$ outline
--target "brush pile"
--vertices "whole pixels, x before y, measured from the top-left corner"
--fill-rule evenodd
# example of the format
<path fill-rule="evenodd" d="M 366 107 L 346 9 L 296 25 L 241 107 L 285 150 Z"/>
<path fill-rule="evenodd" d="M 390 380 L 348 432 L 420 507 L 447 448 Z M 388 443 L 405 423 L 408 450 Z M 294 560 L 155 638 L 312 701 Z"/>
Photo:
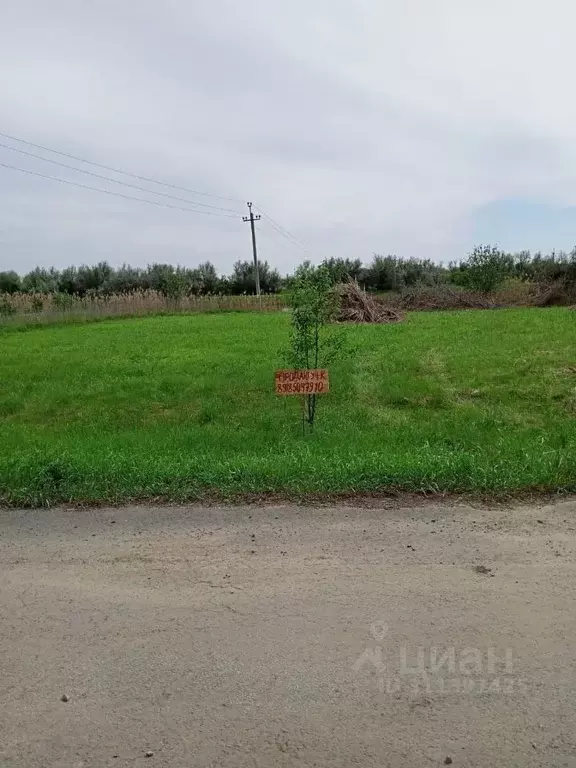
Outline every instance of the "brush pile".
<path fill-rule="evenodd" d="M 514 281 L 508 285 L 491 292 L 484 292 L 451 286 L 446 284 L 426 285 L 417 285 L 405 290 L 401 294 L 390 301 L 407 311 L 482 309 L 494 309 L 518 307 L 533 307 L 566 306 L 573 304 L 576 298 L 576 289 L 564 281 L 557 281 L 549 283 L 533 283 Z"/>
<path fill-rule="evenodd" d="M 576 296 L 576 287 L 564 281 L 558 280 L 547 285 L 539 286 L 540 290 L 534 297 L 532 301 L 532 305 L 538 307 L 561 306 L 568 306 L 572 304 Z"/>
<path fill-rule="evenodd" d="M 362 290 L 355 280 L 338 284 L 335 289 L 339 298 L 339 305 L 336 320 L 340 322 L 367 323 L 377 323 L 382 324 L 400 322 L 403 318 L 403 314 L 397 310 L 385 305 L 379 298 Z"/>
<path fill-rule="evenodd" d="M 406 310 L 415 311 L 438 310 L 476 309 L 493 309 L 500 305 L 495 296 L 477 291 L 465 290 L 455 290 L 446 285 L 436 285 L 434 286 L 417 286 L 404 292 L 401 298 L 401 306 Z"/>

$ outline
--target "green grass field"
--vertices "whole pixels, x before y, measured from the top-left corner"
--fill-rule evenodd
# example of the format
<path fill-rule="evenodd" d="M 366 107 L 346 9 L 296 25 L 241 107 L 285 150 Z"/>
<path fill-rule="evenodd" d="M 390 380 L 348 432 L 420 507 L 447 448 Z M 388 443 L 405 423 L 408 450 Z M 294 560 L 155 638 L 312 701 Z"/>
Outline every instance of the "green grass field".
<path fill-rule="evenodd" d="M 0 332 L 0 503 L 23 504 L 162 498 L 180 500 L 216 495 L 276 492 L 289 495 L 314 493 L 375 492 L 392 489 L 494 493 L 528 490 L 576 489 L 576 314 L 564 309 L 524 309 L 481 312 L 414 313 L 398 326 L 350 326 L 345 329 L 355 353 L 330 368 L 331 393 L 321 400 L 315 433 L 302 438 L 298 398 L 277 398 L 273 393 L 273 370 L 282 366 L 281 351 L 286 342 L 290 318 L 285 314 L 214 314 L 138 319 Z"/>

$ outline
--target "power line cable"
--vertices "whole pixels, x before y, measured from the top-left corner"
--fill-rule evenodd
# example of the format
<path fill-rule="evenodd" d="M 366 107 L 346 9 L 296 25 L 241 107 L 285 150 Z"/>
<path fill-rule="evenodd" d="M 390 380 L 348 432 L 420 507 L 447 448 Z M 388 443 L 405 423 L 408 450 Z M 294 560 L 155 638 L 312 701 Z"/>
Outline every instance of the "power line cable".
<path fill-rule="evenodd" d="M 27 145 L 71 159 L 82 162 L 113 172 L 129 176 L 136 179 L 197 195 L 205 196 L 232 202 L 242 203 L 245 202 L 237 198 L 227 197 L 199 191 L 169 183 L 155 178 L 142 175 L 105 165 L 71 154 L 29 141 L 7 134 L 0 132 L 1 137 Z"/>
<path fill-rule="evenodd" d="M 310 247 L 310 244 L 304 240 L 298 238 L 287 229 L 274 220 L 259 207 L 255 206 L 267 221 L 277 232 L 293 242 L 295 244 L 303 251 L 308 252 L 308 248 L 306 246 Z"/>
<path fill-rule="evenodd" d="M 315 248 L 307 241 L 302 238 L 300 241 L 286 229 L 262 211 L 262 209 L 255 206 L 261 213 L 263 218 L 262 221 L 272 227 L 274 231 L 283 236 L 289 244 L 297 245 L 301 250 L 310 255 L 311 255 L 311 249 L 313 249 L 317 257 L 323 257 L 326 261 L 329 257 L 324 254 L 326 253 L 317 253 Z M 271 230 L 267 233 L 271 236 Z M 307 247 L 301 244 L 304 243 Z M 282 242 L 278 240 L 275 242 Z"/>
<path fill-rule="evenodd" d="M 150 190 L 144 187 L 115 179 L 88 170 L 75 167 L 49 158 L 45 158 L 41 156 L 16 147 L 12 147 L 0 142 L 0 147 L 46 162 L 71 170 L 75 171 L 113 183 L 121 185 L 151 194 L 157 195 L 193 205 L 231 213 L 238 213 L 234 210 L 197 202 L 177 196 L 162 192 Z"/>
<path fill-rule="evenodd" d="M 284 238 L 290 243 L 297 246 L 301 250 L 305 252 L 309 251 L 296 239 L 290 235 L 286 234 L 283 230 L 274 223 L 264 218 L 265 223 L 269 225 L 273 230 Z"/>
<path fill-rule="evenodd" d="M 113 191 L 98 188 L 72 181 L 21 168 L 0 162 L 0 166 L 9 169 L 70 185 L 79 188 L 95 191 L 125 199 L 146 203 L 156 206 L 200 214 L 232 218 L 240 218 L 240 214 L 236 215 L 227 213 L 219 213 L 182 207 L 143 198 L 136 197 Z"/>
<path fill-rule="evenodd" d="M 227 197 L 204 192 L 173 184 L 157 179 L 92 161 L 85 158 L 58 150 L 8 134 L 0 132 L 1 137 L 81 162 L 113 172 L 131 177 L 145 182 L 194 194 L 237 203 L 244 202 L 237 198 Z M 110 182 L 119 184 L 152 194 L 160 195 L 196 206 L 208 207 L 227 213 L 240 215 L 236 210 L 217 207 L 154 191 L 84 170 L 63 164 L 57 162 L 4 144 L 0 145 L 10 150 L 19 152 L 44 161 L 59 165 L 66 168 L 97 177 Z M 302 238 L 298 238 L 258 207 L 254 206 L 274 229 L 282 236 L 307 253 L 310 244 Z M 76 184 L 78 186 L 102 192 L 106 191 L 84 185 Z M 55 177 L 45 176 L 49 178 L 66 183 L 66 181 Z M 150 202 L 135 198 L 128 198 L 144 202 Z M 13 166 L 4 166 L 24 171 L 24 169 L 18 169 Z M 165 206 L 179 209 L 178 206 Z M 122 196 L 118 192 L 115 196 Z"/>
<path fill-rule="evenodd" d="M 278 237 L 276 231 L 271 228 L 269 229 L 265 229 L 261 227 L 257 227 L 256 230 L 263 236 L 272 244 L 277 247 L 281 247 L 282 249 L 286 249 L 290 252 L 294 253 L 293 243 L 287 239 Z"/>
<path fill-rule="evenodd" d="M 294 235 L 286 228 L 281 225 L 260 208 L 257 206 L 255 206 L 260 212 L 265 219 L 278 231 L 285 236 L 297 242 L 307 244 L 303 239 L 299 239 Z"/>

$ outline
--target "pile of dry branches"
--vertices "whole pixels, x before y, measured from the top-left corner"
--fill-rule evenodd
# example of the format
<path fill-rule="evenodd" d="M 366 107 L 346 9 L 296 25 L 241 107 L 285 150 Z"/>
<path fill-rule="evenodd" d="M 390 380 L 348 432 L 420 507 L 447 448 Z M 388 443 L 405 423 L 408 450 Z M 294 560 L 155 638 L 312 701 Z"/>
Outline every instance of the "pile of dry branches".
<path fill-rule="evenodd" d="M 476 291 L 458 291 L 444 285 L 424 287 L 406 293 L 401 299 L 402 308 L 413 311 L 424 310 L 484 309 L 490 309 L 498 307 L 495 297 Z"/>
<path fill-rule="evenodd" d="M 517 283 L 489 293 L 460 288 L 454 288 L 445 284 L 426 286 L 416 286 L 406 291 L 395 300 L 402 309 L 412 311 L 472 309 L 493 309 L 513 307 L 531 307 L 564 306 L 572 304 L 576 296 L 575 292 L 562 281 L 547 284 Z"/>
<path fill-rule="evenodd" d="M 397 323 L 403 319 L 402 313 L 386 305 L 376 297 L 362 290 L 356 281 L 351 281 L 335 286 L 339 299 L 339 307 L 336 320 L 340 322 L 369 323 Z"/>
<path fill-rule="evenodd" d="M 561 281 L 556 281 L 547 285 L 541 286 L 539 292 L 533 297 L 532 305 L 537 307 L 560 306 L 570 305 L 574 300 L 575 296 L 573 287 Z"/>

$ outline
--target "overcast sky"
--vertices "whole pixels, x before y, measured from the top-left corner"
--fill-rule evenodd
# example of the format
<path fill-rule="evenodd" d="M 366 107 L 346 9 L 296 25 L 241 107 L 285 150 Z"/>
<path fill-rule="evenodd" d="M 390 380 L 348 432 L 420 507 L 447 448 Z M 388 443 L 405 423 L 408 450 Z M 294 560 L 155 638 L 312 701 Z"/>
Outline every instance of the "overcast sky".
<path fill-rule="evenodd" d="M 120 175 L 115 178 L 201 203 L 246 213 L 244 201 L 251 200 L 298 239 L 302 248 L 277 232 L 265 218 L 259 225 L 261 255 L 285 273 L 305 257 L 351 256 L 369 260 L 374 252 L 448 260 L 461 257 L 477 242 L 499 242 L 504 248 L 571 248 L 576 242 L 576 107 L 574 96 L 575 0 L 253 0 L 250 4 L 227 0 L 0 0 L 0 131 L 68 153 L 203 192 L 238 199 L 229 201 L 152 186 Z M 144 264 L 157 261 L 194 265 L 208 258 L 225 272 L 237 258 L 251 258 L 249 227 L 243 220 L 158 207 L 59 183 L 0 167 L 0 268 L 24 272 L 34 266 L 97 262 Z M 0 147 L 0 162 L 120 193 L 195 208 L 188 204 L 103 181 Z M 108 176 L 109 172 L 1 138 L 0 142 Z"/>

